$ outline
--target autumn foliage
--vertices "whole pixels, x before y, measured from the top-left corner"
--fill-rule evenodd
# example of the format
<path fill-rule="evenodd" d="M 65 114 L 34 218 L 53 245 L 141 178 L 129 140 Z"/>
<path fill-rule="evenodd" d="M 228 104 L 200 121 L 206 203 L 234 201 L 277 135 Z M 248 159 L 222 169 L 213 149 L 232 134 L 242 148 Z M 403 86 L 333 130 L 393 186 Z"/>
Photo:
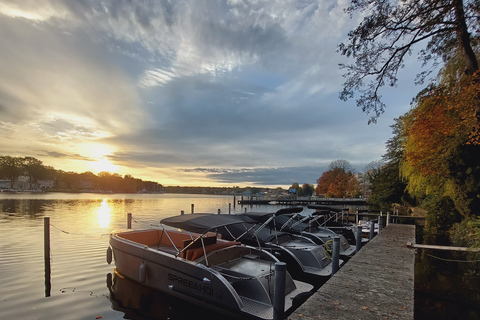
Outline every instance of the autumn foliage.
<path fill-rule="evenodd" d="M 424 196 L 434 193 L 440 197 L 448 197 L 456 203 L 456 209 L 464 215 L 471 214 L 478 190 L 477 186 L 479 169 L 478 156 L 480 149 L 479 121 L 480 117 L 480 72 L 476 72 L 473 77 L 464 77 L 459 81 L 455 81 L 433 86 L 422 93 L 415 108 L 403 118 L 405 142 L 404 157 L 402 168 L 402 174 L 408 181 L 409 191 L 418 196 Z"/>
<path fill-rule="evenodd" d="M 328 197 L 340 198 L 347 197 L 351 197 L 355 196 L 359 193 L 360 187 L 359 182 L 352 172 L 343 168 L 336 167 L 329 170 L 323 173 L 322 175 L 317 181 L 318 184 L 316 190 L 317 194 L 324 194 Z"/>

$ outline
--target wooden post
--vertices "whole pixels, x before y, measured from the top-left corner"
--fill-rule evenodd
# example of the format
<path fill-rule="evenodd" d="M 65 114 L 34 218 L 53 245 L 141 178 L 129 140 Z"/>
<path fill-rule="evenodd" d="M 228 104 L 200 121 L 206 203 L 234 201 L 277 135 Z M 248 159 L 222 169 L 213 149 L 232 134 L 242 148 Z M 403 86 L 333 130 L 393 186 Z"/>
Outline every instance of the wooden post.
<path fill-rule="evenodd" d="M 285 298 L 286 273 L 286 262 L 275 262 L 275 282 L 274 289 L 273 320 L 284 320 Z"/>
<path fill-rule="evenodd" d="M 388 227 L 390 222 L 390 212 L 387 212 L 386 227 Z"/>
<path fill-rule="evenodd" d="M 370 220 L 370 238 L 368 239 L 372 240 L 374 237 L 374 228 L 375 222 L 374 220 Z"/>
<path fill-rule="evenodd" d="M 362 246 L 362 226 L 357 226 L 356 237 L 356 253 L 358 253 Z"/>
<path fill-rule="evenodd" d="M 191 214 L 194 214 L 194 204 L 191 204 Z"/>
<path fill-rule="evenodd" d="M 127 229 L 132 229 L 132 213 L 128 213 L 127 216 Z"/>
<path fill-rule="evenodd" d="M 333 243 L 332 262 L 332 275 L 333 275 L 339 270 L 339 266 L 340 246 L 340 237 L 338 236 L 334 236 L 333 239 Z"/>
<path fill-rule="evenodd" d="M 50 253 L 50 218 L 48 217 L 44 217 L 44 256 L 45 278 L 45 297 L 50 297 L 51 291 L 51 276 Z"/>
<path fill-rule="evenodd" d="M 383 224 L 384 216 L 379 216 L 378 220 L 378 224 L 379 228 L 378 227 L 378 232 L 381 232 L 383 229 Z"/>
<path fill-rule="evenodd" d="M 231 212 L 231 203 L 229 203 L 229 212 L 228 210 L 230 216 Z"/>
<path fill-rule="evenodd" d="M 184 215 L 184 210 L 181 210 L 181 215 Z"/>
<path fill-rule="evenodd" d="M 216 214 L 221 214 L 221 209 L 218 209 L 218 213 Z"/>

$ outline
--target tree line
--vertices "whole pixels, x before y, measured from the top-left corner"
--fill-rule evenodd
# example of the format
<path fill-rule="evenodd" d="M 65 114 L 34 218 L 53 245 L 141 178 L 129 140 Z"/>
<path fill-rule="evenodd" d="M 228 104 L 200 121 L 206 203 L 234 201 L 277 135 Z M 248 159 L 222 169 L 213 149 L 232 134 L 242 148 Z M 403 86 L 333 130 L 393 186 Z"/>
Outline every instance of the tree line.
<path fill-rule="evenodd" d="M 27 176 L 30 190 L 35 189 L 37 184 L 41 180 L 49 180 L 53 181 L 52 191 L 105 191 L 131 193 L 142 192 L 156 192 L 163 191 L 163 186 L 153 181 L 144 181 L 129 175 L 121 176 L 117 173 L 101 172 L 96 175 L 91 172 L 75 173 L 77 172 L 68 172 L 44 165 L 42 161 L 32 157 L 0 156 L 0 177 L 10 181 L 10 188 L 13 189 L 16 182 L 20 176 Z"/>

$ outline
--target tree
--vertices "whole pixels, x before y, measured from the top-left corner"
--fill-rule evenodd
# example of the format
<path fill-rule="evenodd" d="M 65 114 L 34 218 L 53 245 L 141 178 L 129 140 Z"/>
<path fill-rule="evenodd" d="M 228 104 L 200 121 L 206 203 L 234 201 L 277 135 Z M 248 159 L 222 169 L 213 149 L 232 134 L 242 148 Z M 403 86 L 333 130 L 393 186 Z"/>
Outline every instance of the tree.
<path fill-rule="evenodd" d="M 328 171 L 324 172 L 321 177 L 317 181 L 317 186 L 316 190 L 317 194 L 324 194 L 328 197 L 334 197 L 339 198 L 356 196 L 360 190 L 360 185 L 352 170 L 344 169 L 351 167 L 347 160 L 336 160 L 331 163 Z"/>
<path fill-rule="evenodd" d="M 22 160 L 23 165 L 23 169 L 28 176 L 29 178 L 30 189 L 32 189 L 32 183 L 35 184 L 38 180 L 43 178 L 46 174 L 47 173 L 45 167 L 41 161 L 35 158 L 31 157 L 24 157 Z"/>
<path fill-rule="evenodd" d="M 302 196 L 312 196 L 315 190 L 315 187 L 313 185 L 307 184 L 303 184 L 300 190 L 302 191 Z"/>
<path fill-rule="evenodd" d="M 22 158 L 18 157 L 6 156 L 0 156 L 0 176 L 8 178 L 10 181 L 10 188 L 14 188 L 13 187 L 15 181 L 21 173 L 22 169 Z"/>
<path fill-rule="evenodd" d="M 415 109 L 405 116 L 405 132 L 407 138 L 405 142 L 405 160 L 401 166 L 402 174 L 408 181 L 408 190 L 413 194 L 420 197 L 427 197 L 443 201 L 441 207 L 445 207 L 446 197 L 455 204 L 455 209 L 465 217 L 473 214 L 480 215 L 480 166 L 478 162 L 480 155 L 480 143 L 477 116 L 480 109 L 480 71 L 473 76 L 464 78 L 455 82 L 448 81 L 435 86 L 431 86 L 420 95 Z M 436 209 L 437 204 L 431 207 Z"/>
<path fill-rule="evenodd" d="M 342 169 L 346 172 L 348 171 L 352 171 L 353 173 L 353 170 L 350 163 L 346 160 L 341 159 L 337 159 L 337 160 L 332 161 L 329 166 L 329 169 L 332 170 L 338 168 Z"/>
<path fill-rule="evenodd" d="M 393 135 L 386 143 L 386 152 L 382 157 L 382 161 L 369 164 L 366 168 L 366 174 L 371 184 L 371 189 L 372 193 L 368 200 L 368 203 L 379 207 L 383 210 L 389 210 L 392 204 L 397 203 L 403 203 L 414 204 L 413 199 L 406 190 L 407 185 L 400 175 L 400 168 L 401 164 L 404 160 L 405 148 L 405 130 L 404 117 L 395 119 L 395 123 L 391 126 Z"/>
<path fill-rule="evenodd" d="M 459 52 L 465 61 L 465 74 L 472 75 L 478 70 L 478 62 L 472 47 L 473 40 L 478 34 L 469 34 L 480 30 L 480 5 L 478 0 L 426 0 L 422 1 L 408 0 L 394 2 L 387 0 L 351 0 L 350 5 L 346 10 L 352 17 L 355 12 L 369 12 L 357 28 L 348 33 L 349 42 L 339 44 L 339 51 L 342 55 L 355 59 L 354 64 L 340 64 L 341 68 L 346 69 L 344 86 L 340 96 L 343 101 L 354 97 L 354 91 L 360 91 L 360 97 L 356 100 L 357 104 L 366 113 L 374 112 L 368 123 L 374 122 L 384 111 L 385 105 L 381 100 L 379 89 L 386 84 L 396 86 L 398 71 L 404 67 L 406 56 L 411 54 L 416 44 L 425 43 L 424 48 L 419 50 L 419 58 L 425 66 L 431 63 L 433 67 L 417 75 L 417 83 L 422 83 L 427 75 L 439 64 L 439 59 L 446 63 Z"/>

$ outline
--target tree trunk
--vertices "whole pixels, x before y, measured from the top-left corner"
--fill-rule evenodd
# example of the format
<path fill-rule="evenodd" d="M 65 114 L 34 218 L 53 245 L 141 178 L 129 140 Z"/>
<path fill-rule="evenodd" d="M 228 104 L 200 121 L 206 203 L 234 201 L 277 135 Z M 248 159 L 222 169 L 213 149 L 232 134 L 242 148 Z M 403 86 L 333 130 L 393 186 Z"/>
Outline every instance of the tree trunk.
<path fill-rule="evenodd" d="M 455 29 L 460 49 L 463 53 L 465 57 L 466 65 L 465 74 L 469 75 L 473 75 L 479 68 L 477 60 L 474 52 L 471 46 L 471 41 L 470 36 L 467 25 L 465 19 L 465 15 L 463 3 L 463 0 L 454 0 L 455 8 L 456 25 Z"/>

